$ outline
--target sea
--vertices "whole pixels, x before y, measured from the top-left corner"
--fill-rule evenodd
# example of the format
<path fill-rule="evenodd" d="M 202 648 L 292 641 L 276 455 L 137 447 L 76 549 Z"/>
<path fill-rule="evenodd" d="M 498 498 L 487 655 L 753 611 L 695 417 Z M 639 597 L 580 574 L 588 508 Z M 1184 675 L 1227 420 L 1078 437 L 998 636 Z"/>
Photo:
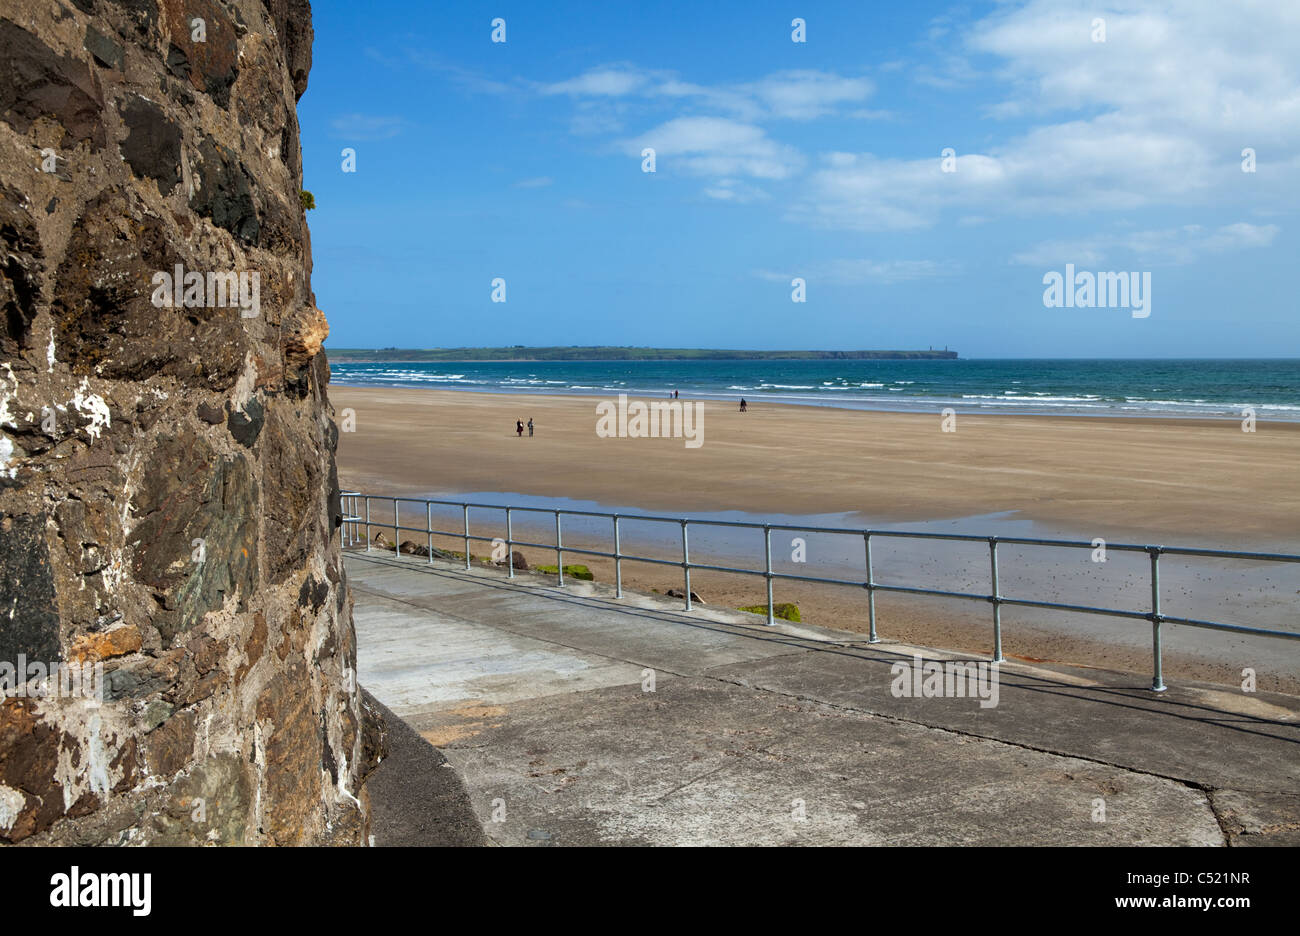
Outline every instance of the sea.
<path fill-rule="evenodd" d="M 331 363 L 331 382 L 360 387 L 419 387 L 480 392 L 662 397 L 678 390 L 683 398 L 789 404 L 883 411 L 934 412 L 948 407 L 958 412 L 1063 414 L 1102 416 L 1223 417 L 1300 422 L 1300 358 L 1282 359 L 1158 359 L 757 360 Z"/>

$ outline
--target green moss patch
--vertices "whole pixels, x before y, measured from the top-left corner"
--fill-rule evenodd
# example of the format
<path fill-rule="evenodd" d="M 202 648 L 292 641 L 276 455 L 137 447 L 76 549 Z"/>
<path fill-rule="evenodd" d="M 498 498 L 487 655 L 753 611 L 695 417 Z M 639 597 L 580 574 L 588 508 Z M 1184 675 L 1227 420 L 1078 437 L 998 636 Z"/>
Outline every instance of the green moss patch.
<path fill-rule="evenodd" d="M 796 603 L 779 603 L 773 605 L 773 617 L 798 623 L 802 620 L 799 609 Z M 738 610 L 767 616 L 767 605 L 760 605 L 740 607 Z"/>
<path fill-rule="evenodd" d="M 579 580 L 584 580 L 593 581 L 595 577 L 586 565 L 570 565 L 566 564 L 564 567 L 564 574 L 569 577 Z M 557 574 L 557 566 L 551 566 L 534 566 L 534 570 L 542 573 Z"/>

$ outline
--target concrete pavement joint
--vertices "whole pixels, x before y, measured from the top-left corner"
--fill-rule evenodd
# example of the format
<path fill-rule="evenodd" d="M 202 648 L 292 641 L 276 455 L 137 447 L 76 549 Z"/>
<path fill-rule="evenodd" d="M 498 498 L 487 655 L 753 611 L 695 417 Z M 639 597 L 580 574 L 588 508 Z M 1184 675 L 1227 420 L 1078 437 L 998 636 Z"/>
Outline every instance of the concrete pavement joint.
<path fill-rule="evenodd" d="M 1025 743 L 976 732 L 963 730 L 859 707 L 841 704 L 750 682 L 742 679 L 733 679 L 712 675 L 706 670 L 697 677 L 811 704 L 823 705 L 836 710 L 863 716 L 877 718 L 893 723 L 910 724 L 951 735 L 994 742 L 1033 752 L 1071 758 L 1126 772 L 1174 782 L 1204 794 L 1213 792 L 1216 788 L 1180 776 L 1142 769 L 1070 751 Z M 500 625 L 473 621 L 440 611 L 440 615 L 459 621 L 493 629 L 516 636 L 526 636 L 544 643 L 636 666 L 649 667 L 646 663 L 594 651 L 550 639 L 522 633 Z M 655 667 L 655 671 L 680 678 L 693 678 L 691 674 Z M 425 610 L 419 606 L 385 594 L 362 589 L 377 596 Z M 775 659 L 818 653 L 818 648 L 805 648 L 795 653 L 785 654 Z M 1254 793 L 1271 791 L 1242 790 Z"/>
<path fill-rule="evenodd" d="M 366 566 L 430 574 L 442 582 L 424 593 L 392 573 L 378 572 L 379 588 L 355 580 L 370 574 L 360 570 L 351 583 L 359 595 L 411 609 L 435 625 L 440 620 L 574 653 L 614 678 L 609 683 L 538 693 L 515 701 L 569 696 L 579 711 L 591 706 L 580 699 L 602 688 L 618 691 L 637 684 L 624 667 L 648 668 L 665 677 L 740 689 L 884 725 L 908 726 L 958 740 L 991 743 L 1030 754 L 1073 760 L 1125 775 L 1166 782 L 1205 804 L 1203 845 L 1270 844 L 1268 837 L 1289 837 L 1300 825 L 1295 820 L 1296 791 L 1250 789 L 1250 779 L 1270 779 L 1241 765 L 1241 745 L 1258 738 L 1276 752 L 1280 743 L 1294 744 L 1290 697 L 1278 697 L 1256 709 L 1195 686 L 1157 698 L 1124 683 L 1128 676 L 1097 668 L 1098 679 L 1025 663 L 1002 664 L 1002 688 L 1026 700 L 1038 695 L 1082 725 L 1107 707 L 1118 716 L 1112 732 L 1091 745 L 1092 753 L 1064 750 L 1053 743 L 1060 735 L 1035 729 L 1033 703 L 989 724 L 979 714 L 937 706 L 941 722 L 877 709 L 864 693 L 882 688 L 861 683 L 860 667 L 878 668 L 919 654 L 926 660 L 971 660 L 972 655 L 899 644 L 866 644 L 860 639 L 824 639 L 814 630 L 796 635 L 739 621 L 656 608 L 636 601 L 662 601 L 661 597 L 637 596 L 628 604 L 543 583 L 509 582 L 496 570 L 445 569 L 390 557 L 364 557 Z M 1225 755 L 1236 749 L 1238 758 L 1213 767 L 1201 757 L 1199 725 L 1240 733 L 1241 741 L 1225 735 Z M 1147 755 L 1120 728 L 1157 727 L 1167 742 Z M 676 786 L 644 805 L 656 806 L 699 783 L 724 773 L 731 764 L 725 763 Z M 1293 779 L 1286 748 L 1269 756 L 1274 780 L 1285 786 Z M 476 758 L 495 750 L 491 744 L 456 745 L 447 746 Z M 643 618 L 678 628 L 642 629 L 632 618 Z M 735 754 L 777 757 L 768 745 Z M 1146 715 L 1173 718 L 1166 730 Z M 639 661 L 642 653 L 662 659 L 659 665 Z M 1133 763 L 1120 763 L 1109 755 L 1132 755 Z M 1206 763 L 1204 780 L 1188 777 Z M 701 632 L 699 645 L 684 627 Z M 541 794 L 556 792 L 531 784 Z"/>
<path fill-rule="evenodd" d="M 711 674 L 708 670 L 703 670 L 698 677 L 808 703 L 819 704 L 841 711 L 883 719 L 895 723 L 910 724 L 953 735 L 991 741 L 1034 752 L 1073 758 L 1118 770 L 1174 782 L 1204 794 L 1220 789 L 1185 777 L 1125 765 L 1079 753 L 1000 738 L 987 734 L 945 726 L 918 719 L 907 718 L 866 708 L 842 704 L 783 690 L 737 678 L 733 679 Z M 636 666 L 655 669 L 656 673 L 663 673 L 680 678 L 690 678 L 694 675 L 661 667 L 651 667 L 646 663 L 624 657 L 602 653 L 545 637 L 540 637 L 498 624 L 488 623 L 438 611 L 440 616 L 479 627 L 486 627 L 515 636 L 525 637 L 566 649 Z M 408 601 L 362 586 L 352 585 L 357 589 L 376 596 L 408 605 L 422 611 L 430 610 Z M 817 646 L 811 647 L 803 646 L 790 653 L 770 658 L 769 661 L 825 651 L 825 647 Z M 932 648 L 914 648 L 931 652 L 942 658 L 965 659 L 964 655 L 956 655 Z M 459 569 L 442 570 L 433 565 L 428 571 L 440 572 L 465 573 Z M 739 635 L 760 641 L 767 636 L 743 634 Z M 412 568 L 395 562 L 381 563 L 397 568 Z M 696 621 L 677 621 L 669 619 L 670 623 L 697 625 Z M 1272 791 L 1242 790 L 1241 792 L 1266 793 Z M 623 611 L 623 608 L 614 607 L 607 610 Z M 1053 691 L 1039 687 L 1039 691 Z M 1068 697 L 1079 697 L 1057 692 Z M 513 587 L 504 583 L 505 588 Z"/>
<path fill-rule="evenodd" d="M 990 741 L 1033 752 L 1072 758 L 1130 773 L 1144 775 L 1177 783 L 1205 794 L 1214 789 L 1181 777 L 1144 770 L 1076 753 L 993 737 L 989 735 L 947 727 L 916 719 L 910 719 L 865 708 L 840 704 L 749 682 L 745 680 L 724 678 L 704 671 L 697 677 L 811 704 L 823 705 L 836 710 L 902 724 L 910 724 L 956 736 Z M 644 667 L 648 664 L 623 657 L 606 654 L 547 638 L 524 633 L 501 625 L 472 620 L 438 610 L 439 615 L 459 622 L 492 629 L 515 636 L 523 636 L 569 650 L 586 653 L 613 661 Z M 406 600 L 353 584 L 354 589 L 391 601 L 408 605 L 422 611 L 430 610 Z M 655 667 L 655 671 L 680 678 L 693 678 L 691 674 Z M 777 658 L 793 657 L 818 652 L 818 648 L 804 648 Z M 696 781 L 692 780 L 677 789 L 683 789 Z M 464 750 L 468 748 L 453 744 L 448 746 Z M 696 780 L 717 772 L 711 771 Z"/>

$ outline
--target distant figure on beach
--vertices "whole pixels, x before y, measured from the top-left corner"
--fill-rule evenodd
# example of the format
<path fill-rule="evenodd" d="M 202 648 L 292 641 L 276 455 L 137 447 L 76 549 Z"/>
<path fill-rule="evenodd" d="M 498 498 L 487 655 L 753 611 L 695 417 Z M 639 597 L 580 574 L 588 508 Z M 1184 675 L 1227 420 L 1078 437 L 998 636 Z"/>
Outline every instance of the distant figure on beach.
<path fill-rule="evenodd" d="M 534 423 L 532 418 L 530 418 L 527 425 L 529 437 L 533 437 L 534 433 Z"/>
<path fill-rule="evenodd" d="M 522 421 L 517 420 L 516 427 L 518 437 L 522 437 L 524 427 Z"/>
<path fill-rule="evenodd" d="M 680 396 L 677 390 L 673 390 L 673 398 L 676 399 Z"/>
<path fill-rule="evenodd" d="M 745 399 L 741 398 L 739 406 L 739 412 L 747 412 L 747 403 Z"/>

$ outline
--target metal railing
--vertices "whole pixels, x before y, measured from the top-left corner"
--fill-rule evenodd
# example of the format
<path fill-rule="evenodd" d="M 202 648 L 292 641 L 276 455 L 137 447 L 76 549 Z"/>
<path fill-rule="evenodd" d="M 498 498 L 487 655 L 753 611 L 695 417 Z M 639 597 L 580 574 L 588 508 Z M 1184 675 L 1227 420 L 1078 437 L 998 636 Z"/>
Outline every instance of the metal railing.
<path fill-rule="evenodd" d="M 470 509 L 504 511 L 507 575 L 514 577 L 513 546 L 555 550 L 557 586 L 564 587 L 564 553 L 569 553 L 614 559 L 616 598 L 622 598 L 622 560 L 680 567 L 683 575 L 685 611 L 692 608 L 690 577 L 692 569 L 761 576 L 766 580 L 768 626 L 774 624 L 773 581 L 778 579 L 866 588 L 870 643 L 881 642 L 877 633 L 876 592 L 885 592 L 988 602 L 992 608 L 993 638 L 992 662 L 1003 662 L 1001 607 L 1025 607 L 1150 621 L 1152 627 L 1153 691 L 1165 691 L 1162 673 L 1161 627 L 1168 623 L 1239 634 L 1300 640 L 1300 630 L 1289 632 L 1162 614 L 1159 564 L 1161 555 L 1272 562 L 1300 563 L 1300 555 L 1146 545 L 1105 543 L 1106 551 L 1146 553 L 1150 558 L 1151 609 L 1146 612 L 1009 597 L 999 591 L 998 545 L 1018 545 L 1094 550 L 1094 542 L 1017 537 L 861 529 L 680 518 L 388 496 L 346 490 L 343 495 L 342 545 L 365 543 L 367 552 L 372 548 L 371 526 L 394 530 L 393 552 L 400 557 L 401 532 L 426 533 L 428 561 L 433 562 L 433 535 L 463 538 L 465 569 L 471 568 L 470 541 L 498 542 L 503 538 L 471 534 Z M 989 554 L 991 591 L 987 594 L 885 584 L 875 581 L 871 543 L 887 538 L 987 543 Z M 772 561 L 772 531 L 787 531 L 851 536 L 862 538 L 866 565 L 865 582 L 774 571 Z M 760 570 L 691 562 L 688 531 L 691 526 L 761 529 L 764 533 L 764 568 Z M 620 542 L 620 521 L 652 522 L 680 525 L 681 561 L 623 553 Z M 597 517 L 612 521 L 613 552 L 563 545 L 562 516 Z M 521 512 L 555 515 L 555 543 L 537 543 L 513 538 L 512 515 Z M 433 505 L 462 508 L 463 528 L 457 532 L 433 529 Z M 401 526 L 400 504 L 424 504 L 426 524 L 422 527 Z M 392 502 L 392 523 L 372 517 L 371 501 Z"/>

